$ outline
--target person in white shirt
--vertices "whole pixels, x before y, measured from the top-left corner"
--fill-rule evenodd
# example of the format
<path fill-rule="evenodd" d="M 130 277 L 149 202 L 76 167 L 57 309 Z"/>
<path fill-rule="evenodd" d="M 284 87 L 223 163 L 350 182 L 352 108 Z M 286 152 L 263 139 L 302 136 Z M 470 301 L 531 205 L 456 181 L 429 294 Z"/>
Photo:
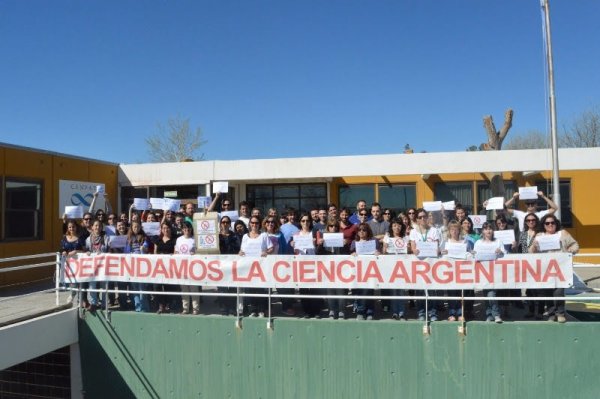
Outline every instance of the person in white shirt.
<path fill-rule="evenodd" d="M 522 232 L 524 229 L 525 220 L 525 216 L 529 213 L 533 213 L 540 219 L 548 214 L 554 214 L 558 209 L 557 205 L 553 202 L 550 198 L 546 197 L 542 191 L 538 191 L 538 196 L 545 200 L 549 208 L 548 210 L 537 211 L 537 207 L 536 200 L 531 199 L 525 201 L 527 210 L 524 212 L 517 209 L 513 209 L 509 208 L 516 200 L 519 196 L 519 192 L 515 192 L 512 198 L 511 198 L 505 202 L 506 212 L 511 215 L 518 220 L 519 231 Z"/>
<path fill-rule="evenodd" d="M 486 221 L 482 226 L 482 234 L 480 239 L 475 242 L 473 251 L 476 258 L 477 259 L 478 252 L 483 252 L 484 246 L 488 246 L 495 245 L 495 257 L 502 257 L 506 252 L 501 240 L 494 238 L 492 224 Z M 490 322 L 493 321 L 497 323 L 502 323 L 503 321 L 500 314 L 500 308 L 497 300 L 488 300 L 486 310 L 486 321 Z M 490 298 L 496 298 L 496 290 L 492 289 L 493 290 L 484 290 L 484 295 Z"/>
<path fill-rule="evenodd" d="M 420 208 L 416 210 L 416 225 L 410 232 L 409 236 L 412 253 L 417 256 L 420 256 L 420 251 L 418 248 L 418 242 L 432 242 L 436 243 L 438 250 L 436 257 L 439 256 L 440 233 L 435 227 L 429 227 L 428 222 L 428 213 L 424 209 Z M 431 301 L 428 305 L 428 316 L 431 321 L 437 321 L 437 301 Z M 420 321 L 425 321 L 425 307 L 426 301 L 422 300 L 417 300 L 418 317 Z M 430 295 L 437 295 L 436 291 L 432 291 Z M 421 290 L 416 292 L 420 295 L 424 294 Z"/>
<path fill-rule="evenodd" d="M 175 245 L 174 254 L 193 255 L 196 250 L 192 224 L 187 221 L 183 223 L 183 235 L 177 238 Z M 189 314 L 190 312 L 189 305 L 190 307 L 190 295 L 183 294 L 182 297 L 182 314 Z M 192 308 L 192 312 L 194 315 L 198 315 L 200 311 L 199 303 L 200 305 L 199 296 L 191 296 Z M 192 286 L 186 285 L 181 285 L 181 291 L 185 293 L 194 292 L 199 292 L 199 286 L 193 285 Z"/>

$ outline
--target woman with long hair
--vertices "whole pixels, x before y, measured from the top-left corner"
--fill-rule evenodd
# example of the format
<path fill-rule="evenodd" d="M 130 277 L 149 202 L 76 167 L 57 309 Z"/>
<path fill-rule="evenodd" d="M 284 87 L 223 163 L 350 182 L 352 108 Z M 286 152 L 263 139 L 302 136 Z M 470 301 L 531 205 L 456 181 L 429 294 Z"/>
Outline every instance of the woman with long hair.
<path fill-rule="evenodd" d="M 154 248 L 154 254 L 174 254 L 176 241 L 172 236 L 172 230 L 169 224 L 163 223 L 160 227 L 160 234 Z M 156 294 L 155 296 L 158 301 L 158 309 L 157 313 L 161 314 L 167 311 L 174 311 L 175 304 L 169 308 L 168 304 L 174 304 L 173 298 L 169 295 L 164 295 Z M 159 284 L 154 284 L 154 291 L 180 291 L 179 285 Z"/>
<path fill-rule="evenodd" d="M 63 259 L 77 254 L 85 249 L 85 240 L 82 239 L 79 234 L 79 226 L 73 219 L 66 221 L 66 231 L 61 240 L 60 245 L 60 252 Z M 72 303 L 73 299 L 76 295 L 75 284 L 70 284 L 71 290 L 69 297 L 67 299 L 67 303 Z"/>
<path fill-rule="evenodd" d="M 135 254 L 145 254 L 149 252 L 150 244 L 149 240 L 146 236 L 142 228 L 140 220 L 132 221 L 132 222 L 127 234 L 127 241 L 124 249 L 124 253 Z M 136 312 L 147 312 L 150 310 L 148 294 L 133 293 L 134 308 Z M 149 285 L 142 283 L 133 282 L 131 284 L 133 291 L 145 291 Z"/>
<path fill-rule="evenodd" d="M 579 245 L 575 239 L 565 230 L 563 230 L 559 219 L 553 213 L 549 213 L 542 217 L 540 224 L 539 231 L 530 250 L 531 253 L 568 252 L 575 255 L 579 250 Z M 566 323 L 565 310 L 565 303 L 564 299 L 557 299 L 548 303 L 546 311 L 543 315 L 547 316 L 549 321 L 557 321 L 560 323 Z M 557 235 L 558 244 L 556 249 L 541 250 L 539 242 L 542 237 Z M 564 297 L 565 288 L 557 288 L 555 289 L 544 289 L 542 295 L 547 296 L 560 297 Z"/>

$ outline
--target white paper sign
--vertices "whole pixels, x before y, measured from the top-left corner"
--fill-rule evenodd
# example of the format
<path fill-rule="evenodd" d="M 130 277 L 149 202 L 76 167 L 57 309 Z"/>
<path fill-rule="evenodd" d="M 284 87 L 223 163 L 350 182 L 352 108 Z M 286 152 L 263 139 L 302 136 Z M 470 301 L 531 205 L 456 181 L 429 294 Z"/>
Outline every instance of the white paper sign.
<path fill-rule="evenodd" d="M 229 217 L 231 221 L 232 226 L 239 218 L 239 216 L 238 211 L 223 211 L 225 212 L 221 212 L 220 215 L 221 218 L 225 216 Z"/>
<path fill-rule="evenodd" d="M 511 244 L 515 241 L 515 237 L 514 230 L 510 229 L 506 230 L 502 230 L 494 231 L 494 238 L 499 240 L 501 241 L 503 245 L 510 244 Z"/>
<path fill-rule="evenodd" d="M 78 206 L 65 206 L 65 210 L 64 212 L 69 219 L 79 219 L 83 218 L 83 209 L 81 205 L 76 205 Z"/>
<path fill-rule="evenodd" d="M 164 199 L 162 198 L 150 198 L 150 202 L 151 208 L 152 209 L 162 210 L 164 207 Z"/>
<path fill-rule="evenodd" d="M 160 223 L 158 222 L 146 222 L 142 223 L 143 232 L 148 236 L 159 236 L 160 234 Z"/>
<path fill-rule="evenodd" d="M 197 220 L 196 223 L 196 231 L 200 234 L 216 234 L 217 230 L 216 229 L 216 224 L 215 220 Z"/>
<path fill-rule="evenodd" d="M 117 236 L 115 235 L 110 237 L 109 246 L 112 248 L 123 248 L 126 246 L 127 240 L 127 236 L 125 235 L 121 235 Z"/>
<path fill-rule="evenodd" d="M 560 233 L 556 233 L 549 235 L 541 235 L 536 237 L 539 247 L 540 252 L 554 250 L 560 250 Z"/>
<path fill-rule="evenodd" d="M 486 210 L 493 210 L 504 209 L 504 198 L 502 197 L 495 197 L 488 199 L 487 202 Z"/>
<path fill-rule="evenodd" d="M 89 182 L 65 180 L 59 180 L 59 192 L 58 211 L 59 218 L 62 218 L 63 212 L 66 206 L 76 206 L 81 205 L 85 212 L 89 209 L 98 185 L 104 186 L 103 184 L 96 182 Z M 104 209 L 105 205 L 104 196 L 98 196 L 96 201 L 95 208 L 98 209 Z"/>
<path fill-rule="evenodd" d="M 116 235 L 116 227 L 111 225 L 105 225 L 104 227 L 104 231 L 107 236 L 112 236 Z"/>
<path fill-rule="evenodd" d="M 407 252 L 408 243 L 406 241 L 403 237 L 389 237 L 387 242 L 388 244 L 387 252 L 389 253 L 398 254 L 406 254 Z"/>
<path fill-rule="evenodd" d="M 477 228 L 481 228 L 484 222 L 485 223 L 487 220 L 487 216 L 485 215 L 469 215 L 469 217 L 473 223 L 474 226 L 472 227 Z"/>
<path fill-rule="evenodd" d="M 427 202 L 423 202 L 423 208 L 424 210 L 429 212 L 436 211 L 440 211 L 442 208 L 442 202 L 440 201 L 425 201 Z"/>
<path fill-rule="evenodd" d="M 260 240 L 248 240 L 242 249 L 243 253 L 244 251 L 245 256 L 251 256 L 260 257 L 262 254 L 262 249 Z"/>
<path fill-rule="evenodd" d="M 333 248 L 343 247 L 344 246 L 343 241 L 343 233 L 323 233 L 323 237 L 324 241 L 323 246 Z"/>
<path fill-rule="evenodd" d="M 309 249 L 314 249 L 313 237 L 312 234 L 303 235 L 297 234 L 299 235 L 294 235 L 293 239 L 294 243 L 294 248 L 297 249 L 304 249 L 302 250 Z"/>
<path fill-rule="evenodd" d="M 222 181 L 218 182 L 213 182 L 213 194 L 220 193 L 227 193 L 228 191 L 228 182 L 226 181 Z"/>
<path fill-rule="evenodd" d="M 357 254 L 360 255 L 370 255 L 375 254 L 376 248 L 376 240 L 372 239 L 374 240 L 362 241 L 355 241 L 355 249 Z"/>
<path fill-rule="evenodd" d="M 178 212 L 180 209 L 181 204 L 181 200 L 176 199 L 164 198 L 163 201 L 164 205 L 162 210 L 167 211 L 169 210 L 173 212 Z"/>
<path fill-rule="evenodd" d="M 216 249 L 218 245 L 218 238 L 213 234 L 198 234 L 197 243 L 197 249 L 199 250 L 212 249 Z M 259 251 L 260 249 L 260 242 L 259 244 Z"/>
<path fill-rule="evenodd" d="M 495 260 L 497 258 L 498 254 L 497 255 L 498 244 L 494 242 L 488 243 L 480 242 L 477 246 L 477 250 L 475 254 L 475 259 L 481 261 Z"/>
<path fill-rule="evenodd" d="M 212 201 L 211 197 L 209 196 L 198 196 L 197 199 L 197 203 L 198 208 L 202 208 L 205 209 L 209 207 Z"/>
<path fill-rule="evenodd" d="M 446 256 L 451 258 L 458 259 L 466 259 L 467 253 L 467 244 L 465 243 L 454 243 L 446 242 L 445 247 L 447 254 Z"/>
<path fill-rule="evenodd" d="M 453 199 L 452 201 L 442 202 L 443 209 L 446 210 L 455 210 L 455 202 Z"/>
<path fill-rule="evenodd" d="M 418 256 L 421 257 L 438 257 L 438 243 L 434 241 L 433 242 L 423 241 L 416 241 L 416 246 L 419 251 Z"/>
<path fill-rule="evenodd" d="M 519 187 L 519 199 L 522 200 L 537 200 L 538 198 L 538 191 L 537 186 L 532 186 L 528 187 Z"/>
<path fill-rule="evenodd" d="M 149 210 L 150 208 L 150 201 L 146 198 L 134 198 L 133 204 L 135 209 L 138 210 Z"/>

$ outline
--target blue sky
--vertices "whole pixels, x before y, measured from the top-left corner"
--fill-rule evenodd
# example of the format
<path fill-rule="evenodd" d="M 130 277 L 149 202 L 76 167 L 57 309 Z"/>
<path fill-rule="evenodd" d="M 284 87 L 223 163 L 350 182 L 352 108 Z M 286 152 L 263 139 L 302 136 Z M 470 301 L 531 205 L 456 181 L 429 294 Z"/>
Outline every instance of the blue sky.
<path fill-rule="evenodd" d="M 548 128 L 540 0 L 434 0 L 194 1 L 81 1 L 1 0 L 0 9 L 0 141 L 121 163 L 148 162 L 144 138 L 156 132 L 156 124 L 177 115 L 191 119 L 191 125 L 201 127 L 208 142 L 203 149 L 206 159 L 241 159 L 391 153 L 401 152 L 407 142 L 417 151 L 459 151 L 486 140 L 481 117 L 491 113 L 499 129 L 508 106 L 516 111 L 510 136 Z M 559 126 L 569 122 L 581 112 L 600 103 L 600 0 L 551 0 L 552 26 Z"/>

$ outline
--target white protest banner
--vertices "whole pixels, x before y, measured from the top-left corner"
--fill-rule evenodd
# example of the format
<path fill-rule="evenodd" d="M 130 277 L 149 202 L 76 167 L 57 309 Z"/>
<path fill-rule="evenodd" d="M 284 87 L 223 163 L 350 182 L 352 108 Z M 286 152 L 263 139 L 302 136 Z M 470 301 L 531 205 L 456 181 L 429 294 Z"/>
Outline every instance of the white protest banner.
<path fill-rule="evenodd" d="M 442 202 L 442 206 L 444 210 L 455 210 L 455 202 L 453 199 L 452 201 Z"/>
<path fill-rule="evenodd" d="M 423 209 L 428 212 L 439 211 L 442 209 L 442 202 L 440 201 L 427 201 L 423 202 Z"/>
<path fill-rule="evenodd" d="M 64 214 L 65 212 L 67 218 L 72 219 L 79 219 L 83 218 L 83 213 L 84 213 L 83 209 L 81 205 L 76 205 L 78 206 L 65 206 L 65 209 Z"/>
<path fill-rule="evenodd" d="M 143 211 L 145 210 L 149 210 L 151 205 L 150 206 L 150 201 L 146 198 L 134 198 L 133 205 L 134 205 L 134 209 Z"/>
<path fill-rule="evenodd" d="M 217 229 L 216 222 L 214 219 L 207 219 L 205 220 L 196 220 L 196 231 L 200 234 L 215 234 L 217 233 Z"/>
<path fill-rule="evenodd" d="M 452 259 L 420 259 L 413 255 L 389 255 L 378 257 L 370 255 L 357 256 L 339 255 L 307 255 L 300 257 L 289 255 L 270 255 L 265 257 L 226 255 L 151 255 L 117 254 L 78 255 L 66 259 L 64 266 L 64 283 L 78 283 L 94 281 L 115 281 L 183 285 L 224 286 L 244 287 L 335 288 L 437 289 L 441 290 L 458 289 L 560 288 L 570 287 L 573 281 L 572 255 L 568 253 L 546 253 L 542 254 L 512 254 L 493 261 L 483 261 Z"/>
<path fill-rule="evenodd" d="M 323 245 L 324 247 L 335 248 L 343 247 L 344 246 L 343 241 L 343 233 L 323 233 L 323 238 L 324 242 Z"/>
<path fill-rule="evenodd" d="M 487 216 L 485 215 L 469 215 L 470 220 L 471 219 L 474 228 L 481 228 L 484 222 L 485 223 L 487 220 Z"/>
<path fill-rule="evenodd" d="M 454 243 L 446 242 L 445 244 L 445 248 L 447 252 L 447 257 L 457 259 L 466 259 L 467 255 L 467 244 L 465 243 Z"/>
<path fill-rule="evenodd" d="M 239 218 L 239 214 L 238 211 L 224 211 L 219 214 L 220 218 L 226 216 L 230 218 L 232 226 Z"/>
<path fill-rule="evenodd" d="M 538 243 L 540 252 L 541 251 L 560 250 L 560 233 L 551 234 L 539 235 L 535 239 Z"/>
<path fill-rule="evenodd" d="M 355 248 L 356 254 L 361 255 L 371 255 L 375 253 L 376 249 L 376 240 L 372 239 L 373 240 L 363 241 L 355 241 Z"/>
<path fill-rule="evenodd" d="M 200 208 L 205 209 L 209 207 L 212 201 L 212 200 L 210 196 L 198 196 L 197 199 L 197 207 Z"/>
<path fill-rule="evenodd" d="M 519 199 L 522 200 L 537 200 L 538 198 L 538 191 L 537 186 L 532 186 L 528 187 L 519 187 L 518 189 L 519 195 Z"/>
<path fill-rule="evenodd" d="M 303 250 L 307 250 L 314 249 L 314 245 L 313 238 L 312 234 L 300 235 L 302 234 L 298 234 L 293 236 L 294 248 L 296 249 Z"/>
<path fill-rule="evenodd" d="M 510 229 L 508 230 L 500 230 L 494 231 L 494 238 L 500 240 L 504 245 L 511 244 L 515 241 L 515 237 L 514 230 Z"/>
<path fill-rule="evenodd" d="M 163 201 L 163 210 L 166 211 L 178 212 L 180 210 L 181 204 L 181 200 L 168 198 L 164 198 Z"/>
<path fill-rule="evenodd" d="M 144 232 L 147 236 L 159 236 L 160 234 L 160 222 L 146 222 L 142 223 L 142 228 Z"/>
<path fill-rule="evenodd" d="M 125 248 L 127 241 L 127 236 L 125 235 L 118 235 L 120 236 L 113 235 L 115 236 L 111 236 L 109 240 L 109 244 L 110 248 L 118 249 L 123 248 Z"/>
<path fill-rule="evenodd" d="M 228 182 L 226 181 L 216 181 L 212 183 L 213 189 L 213 194 L 220 193 L 227 193 L 228 191 Z"/>
<path fill-rule="evenodd" d="M 150 209 L 161 210 L 163 210 L 164 206 L 164 198 L 150 198 Z"/>
<path fill-rule="evenodd" d="M 62 219 L 63 211 L 66 206 L 82 206 L 84 212 L 88 211 L 97 189 L 97 186 L 105 187 L 103 184 L 95 182 L 89 182 L 65 180 L 59 180 L 59 191 L 58 214 Z M 104 209 L 105 205 L 104 196 L 100 194 L 97 198 L 95 205 L 95 209 Z"/>
<path fill-rule="evenodd" d="M 434 241 L 433 242 L 423 241 L 416 241 L 416 246 L 419 251 L 418 256 L 421 257 L 437 257 L 438 255 L 438 243 Z"/>
<path fill-rule="evenodd" d="M 502 197 L 494 197 L 487 200 L 486 210 L 493 210 L 504 209 L 504 198 Z"/>

